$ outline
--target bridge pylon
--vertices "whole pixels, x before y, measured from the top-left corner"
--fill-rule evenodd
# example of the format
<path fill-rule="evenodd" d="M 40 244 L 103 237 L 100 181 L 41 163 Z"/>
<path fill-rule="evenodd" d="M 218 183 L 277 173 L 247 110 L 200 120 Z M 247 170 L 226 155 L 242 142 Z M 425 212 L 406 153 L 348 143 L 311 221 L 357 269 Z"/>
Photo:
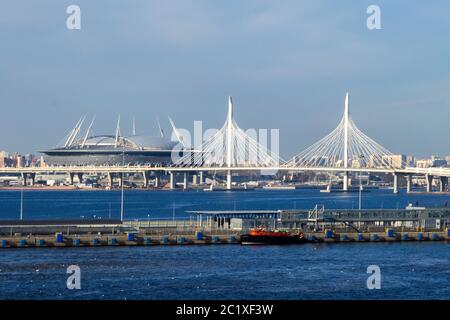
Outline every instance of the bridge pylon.
<path fill-rule="evenodd" d="M 173 167 L 180 168 L 188 168 L 191 170 L 197 168 L 201 171 L 213 171 L 218 168 L 225 169 L 227 190 L 232 188 L 232 178 L 233 168 L 243 168 L 248 167 L 250 171 L 260 167 L 262 171 L 266 168 L 271 168 L 278 167 L 283 160 L 276 154 L 271 151 L 257 141 L 256 130 L 250 132 L 246 132 L 239 127 L 234 118 L 233 113 L 233 102 L 231 97 L 228 97 L 228 110 L 226 120 L 222 127 L 210 137 L 205 142 L 199 146 L 195 146 L 192 150 L 186 152 L 182 157 L 175 161 Z"/>
<path fill-rule="evenodd" d="M 310 146 L 295 156 L 288 162 L 287 167 L 314 168 L 323 168 L 325 172 L 330 168 L 336 169 L 342 167 L 343 183 L 343 189 L 348 190 L 349 181 L 348 178 L 349 172 L 355 169 L 386 169 L 405 168 L 404 160 L 395 158 L 393 153 L 375 141 L 365 134 L 358 128 L 351 115 L 350 109 L 349 94 L 346 93 L 344 104 L 344 114 L 340 122 L 336 128 L 326 136 Z"/>

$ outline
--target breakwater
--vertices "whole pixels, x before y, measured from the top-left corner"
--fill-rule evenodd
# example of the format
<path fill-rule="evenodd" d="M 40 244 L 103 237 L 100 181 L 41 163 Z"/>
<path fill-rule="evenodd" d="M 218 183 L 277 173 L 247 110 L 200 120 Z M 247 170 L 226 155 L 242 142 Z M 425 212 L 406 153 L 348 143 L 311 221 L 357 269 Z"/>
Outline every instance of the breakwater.
<path fill-rule="evenodd" d="M 10 248 L 79 247 L 130 246 L 179 245 L 207 245 L 240 244 L 240 235 L 248 232 L 250 228 L 225 228 L 219 224 L 215 225 L 211 222 L 207 223 L 191 220 L 176 220 L 172 221 L 150 221 L 146 222 L 128 221 L 123 222 L 117 221 L 72 221 L 68 222 L 58 221 L 51 222 L 47 221 L 10 222 L 0 221 L 0 248 L 6 249 Z M 338 224 L 331 225 L 327 223 L 327 227 L 316 230 L 303 230 L 307 242 L 315 243 L 338 243 L 424 241 L 450 241 L 450 228 L 416 230 L 416 228 L 398 227 L 376 227 L 360 230 L 346 226 L 345 228 Z M 254 218 L 245 220 L 249 224 L 256 224 L 256 220 Z M 294 232 L 300 229 L 284 228 Z"/>
<path fill-rule="evenodd" d="M 140 246 L 163 245 L 205 245 L 236 244 L 240 244 L 239 234 L 231 235 L 203 235 L 200 237 L 197 235 L 179 235 L 175 234 L 156 236 L 134 236 L 126 235 L 99 235 L 65 236 L 55 235 L 54 237 L 41 235 L 5 237 L 1 238 L 1 248 L 28 248 L 51 247 L 90 247 L 113 246 Z M 427 241 L 446 241 L 450 240 L 449 232 L 395 232 L 391 236 L 386 232 L 364 233 L 333 233 L 332 230 L 330 234 L 324 233 L 306 233 L 307 242 L 320 243 L 339 243 L 362 242 Z"/>

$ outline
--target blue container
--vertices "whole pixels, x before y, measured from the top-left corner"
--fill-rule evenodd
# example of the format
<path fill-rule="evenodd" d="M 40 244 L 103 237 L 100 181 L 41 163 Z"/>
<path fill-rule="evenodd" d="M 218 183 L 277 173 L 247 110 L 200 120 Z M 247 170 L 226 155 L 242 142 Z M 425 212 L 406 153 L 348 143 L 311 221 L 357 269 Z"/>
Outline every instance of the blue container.
<path fill-rule="evenodd" d="M 178 243 L 181 244 L 185 244 L 186 240 L 185 237 L 179 237 L 178 239 Z"/>
<path fill-rule="evenodd" d="M 236 237 L 234 236 L 230 236 L 229 239 L 229 243 L 236 243 L 237 241 Z"/>
<path fill-rule="evenodd" d="M 133 233 L 127 233 L 127 240 L 130 241 L 135 241 L 135 234 Z"/>
<path fill-rule="evenodd" d="M 144 243 L 146 244 L 144 245 L 152 245 L 152 239 L 150 238 L 146 238 Z"/>
<path fill-rule="evenodd" d="M 163 236 L 162 240 L 163 244 L 169 244 L 169 236 Z"/>
<path fill-rule="evenodd" d="M 110 242 L 112 246 L 113 245 L 114 247 L 114 245 L 118 245 L 118 242 L 116 238 L 111 238 Z"/>
<path fill-rule="evenodd" d="M 312 235 L 308 237 L 308 241 L 314 242 L 318 240 L 317 239 L 316 236 Z"/>
<path fill-rule="evenodd" d="M 403 234 L 402 237 L 403 242 L 404 241 L 408 241 L 409 239 L 409 238 L 408 234 Z"/>
<path fill-rule="evenodd" d="M 21 239 L 19 242 L 19 246 L 22 247 L 26 246 L 27 243 L 25 239 Z"/>
<path fill-rule="evenodd" d="M 423 232 L 422 234 L 421 232 L 417 234 L 417 237 L 418 241 L 422 241 L 423 239 Z"/>
<path fill-rule="evenodd" d="M 393 229 L 387 229 L 386 234 L 387 232 L 387 237 L 393 237 L 394 236 Z"/>
<path fill-rule="evenodd" d="M 7 240 L 2 240 L 2 247 L 5 248 L 6 248 L 8 244 Z"/>
<path fill-rule="evenodd" d="M 450 228 L 447 228 L 447 237 L 450 237 Z"/>
<path fill-rule="evenodd" d="M 360 232 L 357 237 L 358 242 L 359 241 L 363 241 L 364 239 L 363 240 L 363 236 Z"/>
<path fill-rule="evenodd" d="M 95 238 L 94 238 L 92 242 L 92 245 L 95 246 L 99 245 L 99 239 Z"/>
<path fill-rule="evenodd" d="M 196 234 L 196 240 L 203 240 L 203 232 L 199 231 L 197 231 Z"/>
<path fill-rule="evenodd" d="M 432 240 L 435 241 L 439 240 L 439 238 L 437 234 L 435 233 L 433 233 L 432 236 Z"/>
<path fill-rule="evenodd" d="M 332 238 L 333 236 L 332 231 L 328 229 L 326 230 L 325 231 L 325 238 Z"/>
<path fill-rule="evenodd" d="M 372 234 L 371 236 L 371 240 L 374 241 L 378 241 L 379 239 L 378 234 Z"/>
<path fill-rule="evenodd" d="M 73 239 L 73 245 L 76 246 L 80 246 L 81 242 L 80 239 Z"/>
<path fill-rule="evenodd" d="M 213 240 L 213 243 L 220 243 L 220 238 L 218 236 L 214 236 L 212 240 Z"/>
<path fill-rule="evenodd" d="M 38 241 L 38 245 L 41 246 L 45 246 L 45 240 L 43 239 L 39 239 Z"/>
<path fill-rule="evenodd" d="M 62 233 L 57 233 L 56 236 L 56 242 L 58 243 L 62 243 L 63 241 L 63 237 Z"/>
<path fill-rule="evenodd" d="M 347 241 L 348 239 L 346 234 L 342 234 L 340 238 L 341 238 L 341 241 Z"/>

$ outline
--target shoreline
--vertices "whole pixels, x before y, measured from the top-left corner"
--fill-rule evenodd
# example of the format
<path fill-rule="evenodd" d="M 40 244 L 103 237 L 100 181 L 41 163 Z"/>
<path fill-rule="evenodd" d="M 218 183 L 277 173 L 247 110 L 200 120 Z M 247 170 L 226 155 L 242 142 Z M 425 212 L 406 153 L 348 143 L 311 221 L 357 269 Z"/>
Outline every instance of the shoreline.
<path fill-rule="evenodd" d="M 107 188 L 82 188 L 75 186 L 28 186 L 24 187 L 18 186 L 9 186 L 7 187 L 0 187 L 0 191 L 120 191 L 121 187 Z M 186 192 L 193 191 L 197 192 L 200 191 L 204 192 L 205 191 L 202 187 L 185 189 L 181 188 L 170 189 L 165 187 L 161 188 L 147 187 L 149 188 L 137 187 L 132 188 L 128 187 L 124 187 L 124 190 L 129 191 L 181 191 Z M 311 190 L 320 190 L 316 187 L 312 186 L 305 186 L 305 187 L 287 190 L 274 188 L 275 189 L 265 188 L 255 188 L 254 191 L 262 191 L 273 192 L 271 191 L 292 192 L 308 189 Z M 450 195 L 450 191 L 443 191 L 445 192 L 435 191 L 430 192 L 422 191 L 402 192 L 402 194 L 409 195 L 427 195 L 448 196 Z M 241 190 L 215 190 L 215 192 L 235 192 Z M 354 193 L 353 191 L 344 192 L 343 190 L 336 193 Z M 377 190 L 383 190 L 386 188 L 380 188 Z M 330 192 L 335 193 L 337 192 Z"/>
<path fill-rule="evenodd" d="M 120 188 L 109 188 L 111 189 L 103 188 L 79 188 L 74 186 L 60 187 L 31 187 L 0 187 L 0 191 L 19 191 L 23 190 L 24 191 L 120 191 Z M 127 191 L 135 190 L 144 191 L 157 191 L 161 190 L 163 191 L 167 190 L 171 191 L 173 190 L 166 189 L 144 188 L 123 188 Z M 181 190 L 180 188 L 176 190 Z"/>

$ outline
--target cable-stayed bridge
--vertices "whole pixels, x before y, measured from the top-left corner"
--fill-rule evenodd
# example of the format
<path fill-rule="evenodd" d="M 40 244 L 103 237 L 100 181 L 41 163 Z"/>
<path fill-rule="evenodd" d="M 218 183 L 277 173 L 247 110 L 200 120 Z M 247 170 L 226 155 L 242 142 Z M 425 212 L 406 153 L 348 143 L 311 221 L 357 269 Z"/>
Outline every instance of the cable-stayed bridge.
<path fill-rule="evenodd" d="M 277 172 L 324 172 L 341 173 L 343 177 L 343 190 L 348 190 L 349 184 L 349 176 L 350 172 L 367 173 L 391 173 L 394 177 L 394 192 L 398 192 L 398 178 L 401 174 L 407 178 L 407 191 L 411 190 L 411 175 L 422 175 L 426 177 L 427 190 L 431 191 L 432 182 L 434 177 L 440 177 L 440 191 L 447 190 L 450 173 L 450 168 L 422 168 L 410 167 L 400 158 L 365 134 L 357 126 L 351 116 L 349 105 L 349 97 L 348 92 L 345 97 L 344 108 L 344 114 L 337 127 L 324 137 L 287 161 L 280 158 L 277 152 L 273 152 L 267 147 L 258 142 L 257 137 L 245 131 L 239 127 L 233 116 L 233 105 L 231 97 L 228 98 L 228 113 L 224 124 L 219 130 L 199 146 L 184 151 L 183 155 L 169 165 L 133 165 L 101 166 L 53 166 L 12 168 L 8 167 L 0 168 L 0 173 L 22 174 L 24 181 L 29 177 L 33 185 L 36 173 L 68 173 L 72 182 L 75 175 L 81 180 L 84 173 L 107 173 L 111 182 L 114 174 L 119 174 L 120 183 L 122 183 L 123 173 L 131 173 L 142 172 L 146 185 L 152 173 L 157 183 L 161 174 L 170 174 L 170 185 L 174 186 L 176 173 L 184 173 L 184 185 L 187 185 L 187 172 L 194 173 L 195 178 L 199 174 L 201 183 L 203 173 L 208 172 L 223 173 L 226 177 L 226 189 L 232 189 L 232 174 L 241 172 L 259 172 L 267 174 L 273 174 Z"/>
<path fill-rule="evenodd" d="M 231 189 L 231 171 L 240 168 L 244 170 L 270 170 L 270 168 L 276 172 L 283 161 L 277 154 L 273 153 L 257 141 L 256 138 L 245 132 L 239 127 L 233 117 L 233 109 L 232 98 L 228 96 L 228 112 L 226 120 L 222 128 L 193 151 L 188 152 L 180 159 L 174 162 L 172 167 L 177 168 L 181 168 L 211 171 L 224 170 L 227 172 L 227 188 Z"/>

